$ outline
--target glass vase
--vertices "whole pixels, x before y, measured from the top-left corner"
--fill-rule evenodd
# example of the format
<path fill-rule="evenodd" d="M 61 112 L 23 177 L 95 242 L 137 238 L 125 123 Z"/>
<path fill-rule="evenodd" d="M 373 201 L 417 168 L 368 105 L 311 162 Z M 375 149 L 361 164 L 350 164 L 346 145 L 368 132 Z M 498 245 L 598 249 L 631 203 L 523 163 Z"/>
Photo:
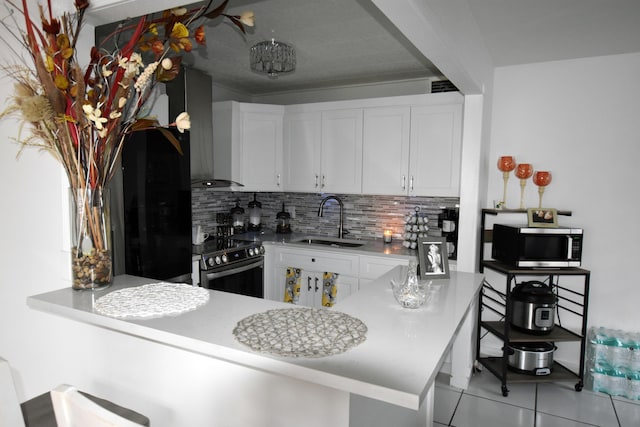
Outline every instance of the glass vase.
<path fill-rule="evenodd" d="M 72 188 L 70 192 L 72 221 L 71 231 L 72 285 L 73 289 L 88 289 L 92 290 L 99 289 L 109 286 L 112 282 L 112 252 L 109 204 L 109 192 L 107 188 L 101 187 L 94 188 Z"/>

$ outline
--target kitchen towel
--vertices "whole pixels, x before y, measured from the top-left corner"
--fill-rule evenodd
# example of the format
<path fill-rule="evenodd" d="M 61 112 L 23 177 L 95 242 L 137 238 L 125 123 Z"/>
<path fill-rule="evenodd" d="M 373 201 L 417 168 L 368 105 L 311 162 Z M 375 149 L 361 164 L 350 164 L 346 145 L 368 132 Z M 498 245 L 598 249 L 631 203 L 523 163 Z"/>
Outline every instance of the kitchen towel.
<path fill-rule="evenodd" d="M 301 269 L 293 267 L 288 267 L 286 271 L 286 276 L 284 298 L 284 302 L 295 304 L 297 304 L 299 299 L 300 290 L 301 282 Z"/>
<path fill-rule="evenodd" d="M 322 306 L 327 307 L 332 307 L 335 302 L 337 294 L 337 286 L 336 282 L 338 277 L 338 273 L 324 272 L 323 277 L 323 285 L 322 302 Z"/>

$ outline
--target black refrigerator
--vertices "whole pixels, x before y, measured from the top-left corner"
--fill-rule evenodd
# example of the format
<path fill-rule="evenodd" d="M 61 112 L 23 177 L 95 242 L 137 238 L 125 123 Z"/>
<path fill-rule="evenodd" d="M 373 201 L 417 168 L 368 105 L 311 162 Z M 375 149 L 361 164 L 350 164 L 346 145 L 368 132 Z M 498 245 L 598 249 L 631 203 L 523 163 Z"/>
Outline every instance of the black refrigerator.
<path fill-rule="evenodd" d="M 182 154 L 157 130 L 133 132 L 124 143 L 119 176 L 114 177 L 111 187 L 112 227 L 114 247 L 114 274 L 128 274 L 166 281 L 190 283 L 192 266 L 191 217 L 191 187 L 189 141 L 189 132 L 180 133 L 172 128 L 171 131 L 181 144 Z"/>

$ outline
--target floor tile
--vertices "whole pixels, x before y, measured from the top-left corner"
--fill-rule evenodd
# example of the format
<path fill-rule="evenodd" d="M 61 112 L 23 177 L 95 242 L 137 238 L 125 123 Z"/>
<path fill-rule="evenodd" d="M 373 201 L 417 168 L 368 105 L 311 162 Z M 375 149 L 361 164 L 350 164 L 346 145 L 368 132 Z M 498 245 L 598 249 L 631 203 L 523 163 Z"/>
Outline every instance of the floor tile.
<path fill-rule="evenodd" d="M 572 420 L 538 412 L 536 415 L 536 422 L 535 427 L 591 427 L 595 424 L 588 424 L 582 423 L 578 421 Z"/>
<path fill-rule="evenodd" d="M 442 423 L 447 426 L 449 423 L 459 402 L 462 392 L 454 390 L 450 387 L 442 386 L 436 383 L 434 402 L 434 421 Z"/>
<path fill-rule="evenodd" d="M 453 419 L 451 424 L 456 427 L 495 427 L 499 426 L 520 427 L 533 427 L 534 423 L 534 411 L 525 408 L 503 403 L 493 400 L 481 398 L 464 393 L 461 398 Z"/>
<path fill-rule="evenodd" d="M 635 427 L 640 426 L 640 404 L 636 403 L 636 401 L 613 399 L 613 403 L 620 422 L 621 427 Z"/>
<path fill-rule="evenodd" d="M 588 392 L 575 392 L 573 385 L 546 383 L 538 384 L 537 409 L 539 412 L 586 423 L 594 424 L 599 426 L 608 427 L 618 426 L 617 418 L 614 410 L 612 401 L 609 396 L 604 396 Z"/>
<path fill-rule="evenodd" d="M 530 409 L 535 409 L 535 402 L 536 384 L 532 383 L 508 383 L 509 394 L 506 397 L 502 395 L 501 387 L 501 383 L 495 375 L 494 375 L 486 369 L 479 373 L 475 373 L 471 378 L 469 386 L 465 393 L 498 401 Z"/>

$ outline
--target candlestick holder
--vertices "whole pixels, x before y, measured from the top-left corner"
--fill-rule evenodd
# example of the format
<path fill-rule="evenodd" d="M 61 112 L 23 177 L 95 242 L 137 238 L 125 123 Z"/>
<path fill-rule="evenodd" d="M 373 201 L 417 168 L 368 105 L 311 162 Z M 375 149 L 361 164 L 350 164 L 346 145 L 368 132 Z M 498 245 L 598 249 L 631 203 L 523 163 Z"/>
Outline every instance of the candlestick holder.
<path fill-rule="evenodd" d="M 511 156 L 501 156 L 498 160 L 497 165 L 498 169 L 503 172 L 503 183 L 504 181 L 503 196 L 500 205 L 502 208 L 506 208 L 506 202 L 507 184 L 509 177 L 509 173 L 514 170 L 516 166 L 515 159 Z"/>

